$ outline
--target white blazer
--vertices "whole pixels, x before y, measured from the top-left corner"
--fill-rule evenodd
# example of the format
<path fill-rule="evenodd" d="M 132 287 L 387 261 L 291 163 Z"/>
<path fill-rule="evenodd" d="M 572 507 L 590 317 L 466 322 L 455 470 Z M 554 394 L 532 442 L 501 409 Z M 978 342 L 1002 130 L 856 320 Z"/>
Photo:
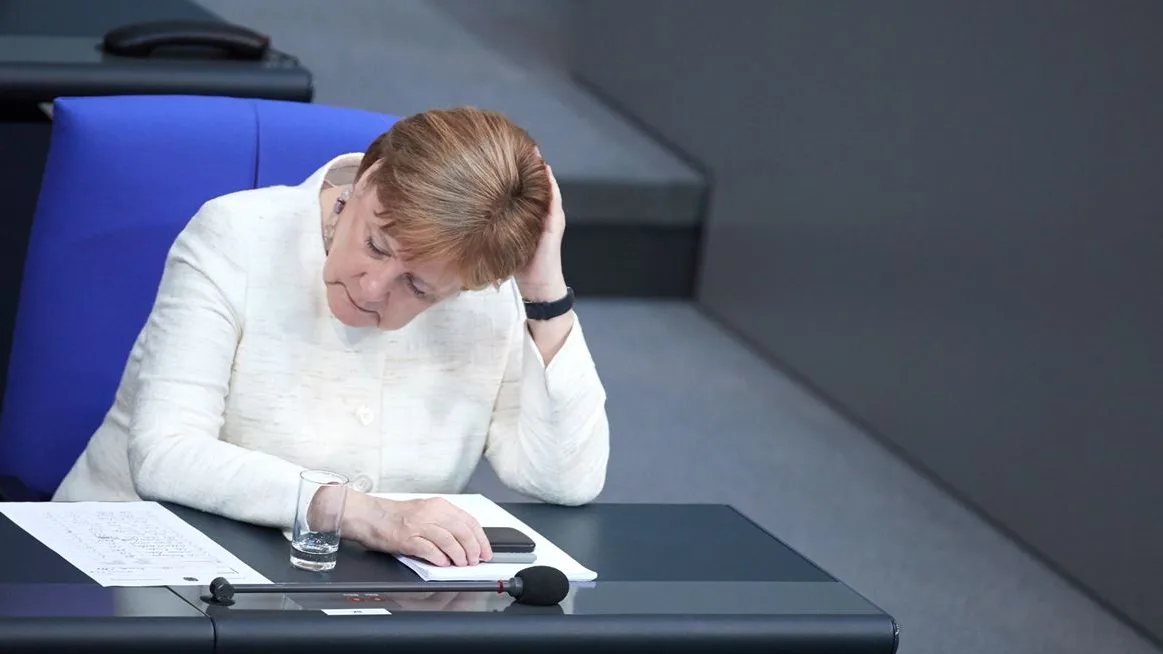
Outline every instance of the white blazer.
<path fill-rule="evenodd" d="M 340 155 L 296 187 L 279 186 L 239 192 L 208 201 L 178 236 L 168 255 L 155 304 L 133 347 L 111 409 L 54 496 L 53 500 L 167 500 L 243 521 L 286 528 L 293 522 L 299 474 L 305 468 L 329 469 L 349 475 L 356 490 L 390 492 L 461 492 L 483 454 L 505 485 L 551 504 L 583 504 L 595 498 L 604 485 L 609 446 L 605 393 L 577 321 L 559 353 L 545 367 L 526 327 L 521 299 L 511 279 L 498 289 L 465 293 L 430 308 L 401 331 L 347 328 L 330 315 L 321 274 L 325 256 L 320 233 L 322 184 L 350 184 L 362 155 Z"/>

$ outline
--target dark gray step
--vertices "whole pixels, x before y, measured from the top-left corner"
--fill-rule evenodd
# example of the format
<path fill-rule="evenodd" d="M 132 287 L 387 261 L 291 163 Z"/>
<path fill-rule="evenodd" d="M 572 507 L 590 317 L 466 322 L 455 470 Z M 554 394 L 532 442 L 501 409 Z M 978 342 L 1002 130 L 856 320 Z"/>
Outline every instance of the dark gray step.
<path fill-rule="evenodd" d="M 456 0 L 348 0 L 329 2 L 314 0 L 198 0 L 199 4 L 226 19 L 269 33 L 275 46 L 296 56 L 316 76 L 316 103 L 405 115 L 436 107 L 470 105 L 502 111 L 537 138 L 561 185 L 569 220 L 565 250 L 567 273 L 580 294 L 623 296 L 690 296 L 706 182 L 699 171 L 575 82 L 560 64 L 553 48 L 565 43 L 556 37 L 554 21 L 564 15 L 527 2 L 475 3 Z"/>

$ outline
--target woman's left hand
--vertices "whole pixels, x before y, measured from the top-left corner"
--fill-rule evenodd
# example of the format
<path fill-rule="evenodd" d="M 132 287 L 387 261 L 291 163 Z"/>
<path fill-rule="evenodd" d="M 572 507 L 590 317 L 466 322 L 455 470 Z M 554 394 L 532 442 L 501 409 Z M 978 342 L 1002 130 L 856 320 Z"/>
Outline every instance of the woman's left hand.
<path fill-rule="evenodd" d="M 545 166 L 551 187 L 551 199 L 549 211 L 543 222 L 541 235 L 535 254 L 527 267 L 516 275 L 516 281 L 521 294 L 526 300 L 541 302 L 554 302 L 566 296 L 567 288 L 562 267 L 561 246 L 564 234 L 566 220 L 559 186 L 548 164 Z"/>

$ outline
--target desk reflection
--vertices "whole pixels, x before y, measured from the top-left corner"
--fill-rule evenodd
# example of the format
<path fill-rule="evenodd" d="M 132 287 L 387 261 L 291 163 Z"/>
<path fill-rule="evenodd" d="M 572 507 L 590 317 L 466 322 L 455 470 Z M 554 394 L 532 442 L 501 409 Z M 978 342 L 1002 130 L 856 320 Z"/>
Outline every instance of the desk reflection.
<path fill-rule="evenodd" d="M 475 613 L 496 612 L 534 614 L 572 614 L 578 587 L 571 586 L 569 594 L 559 605 L 548 607 L 536 607 L 517 604 L 511 596 L 488 592 L 403 592 L 381 593 L 298 593 L 276 594 L 240 594 L 235 596 L 235 604 L 228 607 L 209 606 L 199 599 L 198 605 L 215 613 L 223 610 L 233 613 L 249 611 L 281 611 L 355 609 L 382 609 L 392 612 L 454 612 Z M 178 589 L 180 595 L 191 597 L 191 589 Z"/>
<path fill-rule="evenodd" d="M 344 608 L 381 608 L 392 611 L 439 612 L 488 612 L 553 613 L 557 614 L 572 613 L 573 599 L 576 589 L 571 587 L 570 594 L 556 607 L 528 607 L 515 603 L 512 597 L 491 592 L 416 592 L 325 594 L 290 594 L 283 596 L 288 604 L 283 609 L 294 608 L 313 610 Z"/>

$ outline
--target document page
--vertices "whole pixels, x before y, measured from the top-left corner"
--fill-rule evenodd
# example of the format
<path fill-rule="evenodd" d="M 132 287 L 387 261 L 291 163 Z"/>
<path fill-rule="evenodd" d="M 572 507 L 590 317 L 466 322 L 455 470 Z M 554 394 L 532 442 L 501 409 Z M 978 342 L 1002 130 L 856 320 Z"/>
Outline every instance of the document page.
<path fill-rule="evenodd" d="M 205 535 L 159 504 L 152 502 L 31 502 L 27 503 L 0 503 L 0 512 L 13 522 L 102 586 L 131 586 L 206 585 L 216 577 L 223 577 L 235 583 L 271 583 L 267 579 Z"/>

